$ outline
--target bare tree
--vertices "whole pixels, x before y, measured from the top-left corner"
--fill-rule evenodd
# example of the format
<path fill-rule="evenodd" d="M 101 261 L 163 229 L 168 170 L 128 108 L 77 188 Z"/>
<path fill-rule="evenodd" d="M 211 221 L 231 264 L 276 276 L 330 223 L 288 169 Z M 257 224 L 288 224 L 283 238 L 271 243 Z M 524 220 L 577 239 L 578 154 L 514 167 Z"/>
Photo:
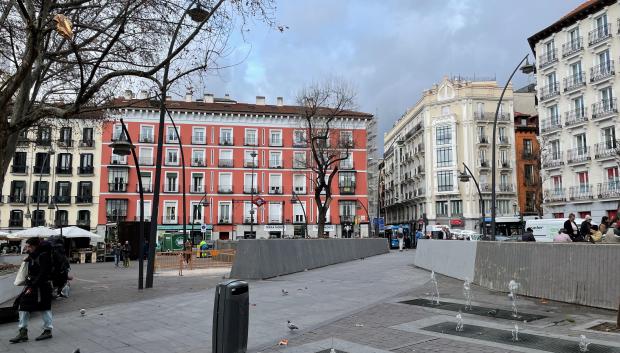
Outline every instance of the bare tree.
<path fill-rule="evenodd" d="M 348 160 L 355 143 L 352 136 L 339 134 L 339 130 L 343 128 L 343 119 L 349 117 L 358 117 L 362 113 L 353 112 L 355 95 L 352 90 L 346 83 L 336 80 L 332 80 L 309 86 L 301 91 L 297 99 L 298 106 L 300 106 L 300 115 L 305 124 L 305 137 L 310 148 L 310 156 L 307 162 L 307 166 L 312 172 L 312 183 L 314 190 L 314 199 L 317 206 L 318 216 L 318 236 L 323 237 L 327 213 L 331 205 L 334 180 L 337 181 L 341 162 Z"/>
<path fill-rule="evenodd" d="M 226 53 L 229 33 L 235 28 L 244 25 L 247 19 L 257 17 L 272 26 L 273 0 L 25 0 L 0 0 L 0 186 L 15 150 L 18 134 L 42 121 L 53 119 L 66 119 L 103 116 L 92 112 L 103 110 L 120 85 L 154 85 L 159 93 L 165 93 L 182 79 L 215 68 L 215 61 Z"/>

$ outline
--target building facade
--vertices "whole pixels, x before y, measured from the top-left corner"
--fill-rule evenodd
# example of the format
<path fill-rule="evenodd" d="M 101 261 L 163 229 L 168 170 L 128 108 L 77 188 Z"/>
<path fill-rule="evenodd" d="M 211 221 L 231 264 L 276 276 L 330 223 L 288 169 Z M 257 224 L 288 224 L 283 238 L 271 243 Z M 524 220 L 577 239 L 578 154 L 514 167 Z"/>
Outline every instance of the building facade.
<path fill-rule="evenodd" d="M 101 148 L 101 125 L 93 122 L 85 121 L 63 121 L 63 126 L 42 125 L 21 133 L 18 139 L 17 148 L 8 170 L 2 190 L 0 209 L 0 229 L 11 232 L 35 226 L 79 226 L 90 231 L 95 229 L 97 223 L 99 195 L 99 179 Z"/>
<path fill-rule="evenodd" d="M 473 81 L 446 78 L 423 93 L 423 97 L 396 122 L 393 127 L 384 137 L 384 160 L 382 174 L 382 202 L 387 224 L 407 228 L 418 222 L 425 216 L 431 224 L 443 224 L 478 231 L 482 212 L 490 216 L 491 182 L 491 163 L 496 163 L 497 201 L 497 216 L 514 215 L 518 211 L 516 192 L 513 108 L 512 88 L 507 91 L 500 107 L 497 131 L 497 161 L 491 161 L 491 143 L 493 119 L 502 89 L 493 81 Z M 473 182 L 463 183 L 459 179 L 463 164 L 467 165 L 480 184 L 484 206 L 482 211 L 479 194 Z"/>
<path fill-rule="evenodd" d="M 620 5 L 616 1 L 598 0 L 587 2 L 548 27 L 530 37 L 528 41 L 537 58 L 537 85 L 538 91 L 543 179 L 543 208 L 545 217 L 567 217 L 571 212 L 580 217 L 591 215 L 596 218 L 604 216 L 615 216 L 620 195 L 620 178 L 618 172 L 618 143 L 616 131 L 619 120 L 616 94 L 619 84 L 614 63 L 620 53 Z"/>
<path fill-rule="evenodd" d="M 532 116 L 518 112 L 515 112 L 514 124 L 515 128 L 516 173 L 517 183 L 518 209 L 519 207 L 521 217 L 542 216 L 542 183 L 540 173 L 540 147 L 538 141 L 538 115 Z"/>
<path fill-rule="evenodd" d="M 209 94 L 197 102 L 189 96 L 183 101 L 168 101 L 167 107 L 178 128 L 185 159 L 187 214 L 182 213 L 182 189 L 183 185 L 181 152 L 175 130 L 168 118 L 166 123 L 163 150 L 162 185 L 154 185 L 157 135 L 159 122 L 159 110 L 130 96 L 117 100 L 115 104 L 132 107 L 118 109 L 113 116 L 124 119 L 138 155 L 145 192 L 145 219 L 158 222 L 159 236 L 181 232 L 184 216 L 194 241 L 202 239 L 278 238 L 304 235 L 307 223 L 308 236 L 317 236 L 317 212 L 312 185 L 313 172 L 308 167 L 311 158 L 303 120 L 298 116 L 299 107 L 284 105 L 280 97 L 275 105 L 266 105 L 264 97 L 257 97 L 256 104 L 239 103 L 229 99 L 218 99 Z M 332 186 L 333 197 L 328 216 L 326 231 L 332 237 L 368 236 L 368 227 L 360 227 L 368 218 L 367 175 L 366 124 L 371 115 L 352 111 L 352 115 L 337 120 L 330 132 L 330 139 L 347 138 L 355 142 L 348 158 L 340 163 L 340 171 Z M 99 225 L 138 220 L 139 197 L 136 172 L 132 158 L 114 156 L 109 144 L 121 137 L 121 126 L 118 122 L 104 125 L 102 158 L 101 195 Z M 152 205 L 152 190 L 160 187 L 160 205 Z M 159 220 L 150 219 L 152 207 L 159 207 Z M 263 204 L 259 207 L 253 205 L 251 201 L 260 199 Z M 255 209 L 253 226 L 250 212 Z M 207 231 L 201 233 L 201 224 Z"/>

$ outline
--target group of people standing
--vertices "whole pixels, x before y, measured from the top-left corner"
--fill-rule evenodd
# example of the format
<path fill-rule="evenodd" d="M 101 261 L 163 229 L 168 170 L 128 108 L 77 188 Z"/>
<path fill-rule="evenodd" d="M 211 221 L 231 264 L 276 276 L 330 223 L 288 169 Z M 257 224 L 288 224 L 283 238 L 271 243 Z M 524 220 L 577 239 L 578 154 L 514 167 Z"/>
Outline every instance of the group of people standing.
<path fill-rule="evenodd" d="M 588 214 L 579 227 L 575 221 L 575 215 L 571 213 L 568 220 L 564 222 L 563 228 L 562 228 L 554 239 L 555 242 L 580 242 L 603 243 L 620 243 L 620 222 L 617 218 L 611 219 L 606 216 L 602 217 L 600 224 L 596 225 L 592 224 L 592 217 Z"/>
<path fill-rule="evenodd" d="M 125 268 L 129 267 L 130 261 L 131 246 L 127 240 L 124 244 L 118 243 L 114 244 L 112 248 L 112 253 L 114 257 L 115 261 L 115 266 L 119 268 L 119 264 L 122 260 L 123 266 Z"/>

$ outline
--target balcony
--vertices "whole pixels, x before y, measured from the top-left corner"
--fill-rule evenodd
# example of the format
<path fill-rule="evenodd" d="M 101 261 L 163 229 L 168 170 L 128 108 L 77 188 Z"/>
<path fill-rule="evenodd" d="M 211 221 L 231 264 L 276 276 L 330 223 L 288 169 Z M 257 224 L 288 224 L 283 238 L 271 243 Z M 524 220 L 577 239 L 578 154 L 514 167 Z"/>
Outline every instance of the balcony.
<path fill-rule="evenodd" d="M 34 203 L 45 204 L 49 203 L 49 196 L 47 195 L 42 195 L 36 196 L 38 195 L 34 195 L 32 196 L 31 197 L 31 203 Z"/>
<path fill-rule="evenodd" d="M 542 166 L 544 169 L 548 169 L 560 167 L 560 166 L 564 165 L 563 156 L 563 152 L 561 152 L 557 151 L 556 153 L 552 152 L 542 158 Z"/>
<path fill-rule="evenodd" d="M 620 157 L 620 149 L 619 151 L 620 144 L 620 140 L 611 140 L 595 144 L 595 149 L 594 158 L 596 159 L 615 158 Z"/>
<path fill-rule="evenodd" d="M 233 141 L 232 137 L 220 137 L 219 144 L 223 146 L 231 146 L 233 145 Z"/>
<path fill-rule="evenodd" d="M 483 135 L 482 135 L 478 137 L 478 144 L 488 144 L 489 142 L 489 138 L 487 136 Z"/>
<path fill-rule="evenodd" d="M 55 142 L 57 143 L 58 147 L 61 147 L 68 148 L 73 146 L 73 140 L 71 139 L 60 139 Z"/>
<path fill-rule="evenodd" d="M 591 68 L 590 82 L 593 83 L 609 78 L 615 75 L 613 59 L 609 61 L 602 63 Z"/>
<path fill-rule="evenodd" d="M 206 139 L 205 135 L 192 135 L 192 144 L 201 145 L 205 145 L 206 143 Z"/>
<path fill-rule="evenodd" d="M 94 167 L 92 166 L 82 166 L 78 167 L 78 174 L 81 175 L 93 175 L 94 173 Z"/>
<path fill-rule="evenodd" d="M 116 222 L 125 221 L 127 217 L 127 211 L 125 210 L 112 210 L 114 211 L 118 211 L 114 213 L 106 213 L 106 221 L 109 222 Z"/>
<path fill-rule="evenodd" d="M 142 166 L 150 166 L 154 165 L 154 158 L 151 156 L 142 156 L 138 157 L 138 163 Z"/>
<path fill-rule="evenodd" d="M 154 136 L 150 135 L 140 135 L 139 140 L 140 143 L 154 143 Z"/>
<path fill-rule="evenodd" d="M 37 138 L 35 141 L 36 145 L 39 146 L 51 146 L 51 139 L 41 139 Z"/>
<path fill-rule="evenodd" d="M 474 114 L 474 120 L 479 121 L 485 121 L 490 122 L 494 121 L 495 116 L 495 112 L 483 112 L 475 111 Z M 505 122 L 510 121 L 510 114 L 499 112 L 498 115 L 498 121 L 503 121 Z M 422 146 L 422 150 L 423 152 L 423 148 Z"/>
<path fill-rule="evenodd" d="M 26 196 L 22 194 L 23 195 L 9 195 L 8 198 L 8 203 L 10 203 L 21 204 L 26 203 Z"/>
<path fill-rule="evenodd" d="M 150 183 L 142 183 L 143 193 L 152 193 L 153 191 L 153 185 Z M 139 192 L 140 187 L 138 183 L 136 185 L 136 191 Z"/>
<path fill-rule="evenodd" d="M 557 51 L 555 48 L 550 51 L 545 52 L 540 55 L 538 59 L 539 66 L 539 70 L 547 67 L 557 62 L 558 62 Z"/>
<path fill-rule="evenodd" d="M 280 159 L 270 159 L 269 162 L 269 168 L 282 168 L 282 160 Z"/>
<path fill-rule="evenodd" d="M 510 193 L 514 192 L 514 185 L 512 184 L 505 184 L 499 183 L 497 186 L 497 191 L 499 192 L 506 193 Z"/>
<path fill-rule="evenodd" d="M 258 192 L 257 187 L 254 187 L 246 186 L 244 184 L 243 193 L 248 194 L 257 194 Z"/>
<path fill-rule="evenodd" d="M 583 50 L 583 37 L 578 37 L 578 38 L 563 44 L 562 47 L 562 53 L 563 59 Z"/>
<path fill-rule="evenodd" d="M 111 192 L 127 192 L 127 183 L 124 183 L 118 182 L 116 183 L 108 183 L 108 191 Z"/>
<path fill-rule="evenodd" d="M 33 173 L 36 174 L 50 174 L 50 167 L 48 166 L 35 165 L 33 169 Z"/>
<path fill-rule="evenodd" d="M 192 193 L 204 193 L 205 191 L 205 189 L 203 185 L 201 184 L 192 184 L 191 183 L 189 192 Z"/>
<path fill-rule="evenodd" d="M 560 92 L 559 86 L 559 82 L 556 81 L 547 85 L 542 87 L 539 93 L 540 100 L 543 101 L 550 99 L 554 97 L 559 96 Z"/>
<path fill-rule="evenodd" d="M 269 186 L 269 194 L 282 194 L 282 187 L 280 186 Z"/>
<path fill-rule="evenodd" d="M 71 196 L 69 195 L 55 195 L 53 198 L 54 202 L 57 204 L 70 204 L 71 202 Z"/>
<path fill-rule="evenodd" d="M 169 216 L 162 216 L 162 224 L 177 224 L 178 222 L 178 220 L 176 216 L 172 215 L 167 215 Z"/>
<path fill-rule="evenodd" d="M 23 227 L 23 219 L 9 219 L 9 227 Z"/>
<path fill-rule="evenodd" d="M 111 164 L 114 165 L 127 165 L 127 158 L 119 158 L 118 156 L 114 155 L 113 155 L 111 159 Z"/>
<path fill-rule="evenodd" d="M 77 226 L 86 227 L 90 228 L 90 219 L 78 219 L 77 218 L 76 223 Z"/>
<path fill-rule="evenodd" d="M 549 133 L 557 131 L 562 129 L 562 125 L 561 120 L 559 116 L 556 116 L 549 119 L 542 120 L 540 123 L 540 127 L 541 133 Z"/>
<path fill-rule="evenodd" d="M 585 108 L 571 110 L 565 113 L 565 123 L 566 127 L 573 127 L 578 126 L 588 121 L 587 108 L 583 107 Z"/>
<path fill-rule="evenodd" d="M 79 147 L 82 148 L 94 148 L 95 146 L 95 141 L 92 139 L 83 139 L 79 141 Z"/>
<path fill-rule="evenodd" d="M 588 146 L 584 146 L 580 148 L 569 149 L 567 152 L 567 163 L 569 164 L 580 163 L 584 163 L 590 160 L 591 160 L 590 153 L 589 155 L 590 149 Z"/>
<path fill-rule="evenodd" d="M 479 167 L 481 169 L 486 169 L 490 168 L 490 165 L 488 160 L 484 159 L 485 160 L 479 160 L 478 168 Z"/>
<path fill-rule="evenodd" d="M 92 195 L 79 195 L 75 197 L 75 203 L 78 204 L 90 204 L 93 202 L 93 198 Z"/>
<path fill-rule="evenodd" d="M 175 193 L 179 192 L 179 189 L 178 184 L 174 183 L 165 183 L 163 187 L 163 192 L 168 193 Z"/>
<path fill-rule="evenodd" d="M 247 146 L 257 146 L 258 144 L 257 138 L 255 137 L 245 137 L 244 141 L 244 145 Z"/>
<path fill-rule="evenodd" d="M 258 166 L 258 161 L 255 159 L 245 159 L 244 162 L 244 167 L 249 168 L 257 168 Z"/>
<path fill-rule="evenodd" d="M 175 159 L 177 158 L 173 159 L 166 159 L 164 163 L 165 166 L 179 166 L 179 159 Z"/>
<path fill-rule="evenodd" d="M 225 194 L 232 194 L 233 192 L 233 190 L 232 185 L 226 184 L 220 184 L 218 187 L 218 193 Z"/>
<path fill-rule="evenodd" d="M 25 165 L 17 165 L 13 164 L 11 167 L 11 172 L 15 174 L 27 174 L 28 167 Z"/>
<path fill-rule="evenodd" d="M 307 163 L 305 159 L 303 160 L 298 160 L 294 159 L 293 162 L 293 169 L 303 169 L 307 168 Z"/>
<path fill-rule="evenodd" d="M 556 188 L 548 189 L 543 192 L 545 202 L 553 202 L 566 201 L 566 192 L 565 188 L 558 187 Z"/>
<path fill-rule="evenodd" d="M 598 189 L 598 199 L 605 199 L 620 198 L 620 180 L 611 180 L 603 183 L 600 183 L 597 185 Z"/>
<path fill-rule="evenodd" d="M 501 145 L 506 145 L 510 144 L 510 140 L 508 136 L 499 136 L 498 139 L 498 144 Z"/>
<path fill-rule="evenodd" d="M 307 142 L 304 140 L 294 140 L 293 143 L 293 147 L 307 147 Z"/>
<path fill-rule="evenodd" d="M 340 169 L 343 170 L 350 170 L 354 169 L 354 166 L 352 161 L 347 159 L 348 160 L 344 160 L 340 161 L 339 166 Z"/>
<path fill-rule="evenodd" d="M 231 223 L 231 218 L 229 217 L 223 217 L 218 220 L 218 224 L 231 224 L 232 222 Z"/>
<path fill-rule="evenodd" d="M 583 184 L 578 186 L 572 187 L 570 189 L 570 193 L 569 193 L 571 202 L 572 201 L 583 200 L 589 200 L 593 199 L 593 189 L 591 184 Z"/>
<path fill-rule="evenodd" d="M 576 74 L 568 76 L 563 79 L 564 87 L 564 92 L 567 92 L 575 90 L 586 86 L 585 72 L 581 72 Z"/>
<path fill-rule="evenodd" d="M 521 155 L 521 159 L 524 160 L 532 160 L 537 159 L 537 156 L 532 152 L 534 151 L 523 151 Z"/>
<path fill-rule="evenodd" d="M 510 161 L 506 160 L 502 161 L 498 161 L 498 167 L 501 168 L 506 169 L 510 169 L 512 167 Z"/>
<path fill-rule="evenodd" d="M 223 167 L 232 168 L 233 166 L 233 159 L 221 159 L 221 157 L 218 161 L 218 167 Z"/>
<path fill-rule="evenodd" d="M 192 158 L 191 162 L 191 166 L 200 167 L 205 167 L 206 165 L 205 160 L 202 158 Z"/>
<path fill-rule="evenodd" d="M 355 190 L 356 186 L 355 183 L 342 183 L 340 184 L 339 185 L 339 191 L 341 195 L 351 195 L 355 194 Z"/>
<path fill-rule="evenodd" d="M 610 100 L 603 100 L 593 104 L 592 107 L 592 120 L 600 120 L 615 116 L 618 114 L 617 105 L 617 100 L 618 99 L 614 98 Z"/>
<path fill-rule="evenodd" d="M 281 147 L 283 146 L 282 141 L 282 139 L 270 139 L 269 144 L 270 147 Z"/>
<path fill-rule="evenodd" d="M 68 167 L 64 166 L 66 167 L 56 167 L 56 174 L 61 175 L 72 175 L 72 167 Z"/>
<path fill-rule="evenodd" d="M 607 24 L 607 25 L 599 27 L 593 30 L 588 33 L 588 40 L 589 46 L 592 46 L 602 42 L 611 37 L 611 24 Z"/>

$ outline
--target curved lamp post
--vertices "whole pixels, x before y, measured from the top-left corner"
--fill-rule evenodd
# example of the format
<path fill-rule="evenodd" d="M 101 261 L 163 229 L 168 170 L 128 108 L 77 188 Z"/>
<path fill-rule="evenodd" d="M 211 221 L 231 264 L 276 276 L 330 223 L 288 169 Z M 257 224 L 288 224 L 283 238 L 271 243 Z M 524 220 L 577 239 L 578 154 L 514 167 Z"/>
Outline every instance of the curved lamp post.
<path fill-rule="evenodd" d="M 534 64 L 530 64 L 528 61 L 529 54 L 527 54 L 519 63 L 508 79 L 503 89 L 497 104 L 493 125 L 492 144 L 492 168 L 491 183 L 492 181 L 491 190 L 492 194 L 491 201 L 491 232 L 490 236 L 491 240 L 495 240 L 496 224 L 496 177 L 496 146 L 497 142 L 496 140 L 498 116 L 501 104 L 506 90 L 517 70 L 521 69 L 524 74 L 535 73 L 535 68 Z"/>
<path fill-rule="evenodd" d="M 132 144 L 131 138 L 122 118 L 120 120 L 123 129 L 123 133 L 118 140 L 110 144 L 110 146 L 113 150 L 113 154 L 121 156 L 126 156 L 130 154 L 132 155 L 136 169 L 138 180 L 140 200 L 140 210 L 139 233 L 139 279 L 138 288 L 143 290 L 144 266 L 143 268 L 144 248 L 144 204 L 143 187 L 139 163 L 135 150 L 135 145 Z M 155 261 L 150 255 L 148 258 L 148 262 Z M 126 140 L 122 139 L 123 135 L 128 139 Z"/>
<path fill-rule="evenodd" d="M 479 204 L 481 215 L 479 226 L 483 237 L 485 236 L 484 217 L 484 202 L 482 196 L 481 190 L 478 182 L 471 171 L 465 163 L 463 163 L 464 171 L 460 173 L 459 178 L 460 182 L 469 182 L 470 179 L 473 180 L 478 192 L 479 198 Z"/>
<path fill-rule="evenodd" d="M 51 149 L 46 154 L 42 164 L 41 166 L 41 170 L 39 170 L 39 181 L 37 185 L 37 200 L 36 211 L 37 217 L 40 217 L 40 211 L 39 213 L 40 208 L 41 194 L 41 186 L 43 174 L 43 171 L 46 164 L 50 159 L 51 156 L 55 154 L 55 150 Z M 51 165 L 51 161 L 50 163 L 50 174 L 52 169 Z M 37 218 L 37 225 L 39 221 L 39 218 Z"/>
<path fill-rule="evenodd" d="M 298 195 L 293 190 L 291 201 L 292 204 L 299 203 L 302 209 L 303 214 L 304 218 L 304 238 L 308 238 L 308 223 L 305 208 L 302 201 L 300 200 Z"/>

